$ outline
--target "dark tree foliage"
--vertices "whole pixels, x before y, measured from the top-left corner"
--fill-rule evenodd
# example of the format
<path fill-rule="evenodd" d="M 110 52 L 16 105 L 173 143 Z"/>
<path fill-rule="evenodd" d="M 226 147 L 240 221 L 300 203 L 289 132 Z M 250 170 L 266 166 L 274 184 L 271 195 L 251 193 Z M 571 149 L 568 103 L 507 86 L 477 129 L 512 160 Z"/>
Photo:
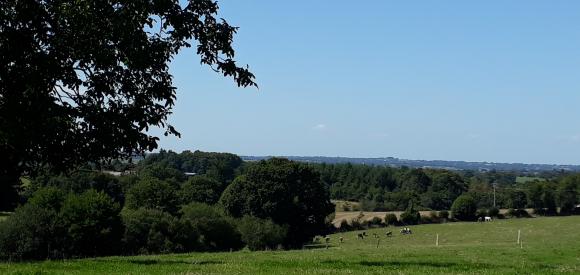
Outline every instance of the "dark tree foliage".
<path fill-rule="evenodd" d="M 146 158 L 139 163 L 138 169 L 153 176 L 163 179 L 174 177 L 177 180 L 183 180 L 183 173 L 188 172 L 206 176 L 227 185 L 234 179 L 243 163 L 242 159 L 238 156 L 234 154 L 196 151 L 192 153 L 191 151 L 184 151 L 181 153 L 176 153 L 171 151 L 161 150 L 159 153 L 148 154 Z M 170 174 L 164 174 L 170 171 Z"/>
<path fill-rule="evenodd" d="M 454 202 L 451 208 L 452 213 L 454 218 L 458 220 L 465 221 L 470 221 L 475 219 L 476 215 L 477 207 L 476 203 L 474 199 L 471 195 L 465 194 L 458 197 Z"/>
<path fill-rule="evenodd" d="M 176 213 L 179 204 L 179 200 L 177 194 L 177 187 L 167 182 L 154 178 L 145 178 L 138 182 L 129 189 L 127 193 L 125 206 L 129 209 L 138 209 L 140 208 L 155 209 L 166 212 L 172 213 Z"/>
<path fill-rule="evenodd" d="M 7 221 L 0 223 L 0 257 L 16 260 L 104 256 L 119 253 L 122 230 L 122 226 L 119 214 L 120 206 L 104 193 L 90 190 L 80 194 L 71 193 L 67 195 L 61 190 L 53 187 L 39 189 L 26 205 L 18 208 L 13 215 L 9 217 Z"/>
<path fill-rule="evenodd" d="M 182 221 L 187 223 L 191 226 L 192 230 L 196 232 L 200 235 L 201 249 L 209 251 L 224 251 L 237 250 L 243 247 L 242 237 L 235 226 L 232 221 L 220 213 L 215 207 L 201 203 L 190 203 L 190 204 L 183 206 L 180 212 L 182 217 Z"/>
<path fill-rule="evenodd" d="M 26 189 L 25 195 L 29 194 L 43 187 L 56 187 L 60 189 L 69 192 L 81 193 L 91 189 L 104 192 L 111 197 L 115 201 L 123 204 L 124 200 L 124 194 L 123 189 L 118 177 L 98 172 L 89 172 L 80 170 L 68 175 L 59 174 L 55 176 L 50 173 L 42 174 L 33 179 L 30 185 Z"/>
<path fill-rule="evenodd" d="M 78 195 L 69 195 L 62 205 L 60 216 L 62 224 L 66 227 L 65 244 L 67 253 L 71 253 L 72 255 L 87 256 L 111 255 L 119 252 L 119 246 L 122 234 L 122 225 L 120 217 L 120 207 L 118 203 L 114 203 L 108 195 L 94 190 L 90 190 Z"/>
<path fill-rule="evenodd" d="M 213 204 L 217 203 L 223 191 L 223 185 L 219 182 L 210 178 L 203 176 L 194 176 L 190 178 L 182 185 L 179 192 L 179 196 L 182 204 L 188 204 L 192 202 L 198 202 L 212 205 Z"/>
<path fill-rule="evenodd" d="M 323 233 L 326 228 L 325 220 L 328 215 L 334 212 L 334 206 L 330 201 L 329 193 L 320 180 L 320 175 L 308 166 L 285 159 L 274 158 L 266 161 L 262 161 L 248 168 L 245 175 L 239 177 L 223 192 L 220 202 L 228 214 L 238 218 L 247 215 L 265 219 L 270 219 L 280 225 L 288 225 L 288 232 L 284 243 L 289 246 L 299 246 L 312 239 L 315 235 Z"/>
<path fill-rule="evenodd" d="M 168 213 L 153 209 L 140 208 L 136 210 L 124 210 L 122 214 L 122 218 L 125 229 L 122 241 L 123 247 L 123 252 L 129 254 L 143 254 L 166 253 L 187 252 L 199 248 L 199 234 L 187 223 L 181 221 L 177 218 Z"/>
<path fill-rule="evenodd" d="M 520 190 L 515 190 L 511 192 L 510 191 L 509 196 L 508 207 L 511 208 L 518 209 L 524 209 L 527 203 L 527 196 L 525 192 Z"/>
<path fill-rule="evenodd" d="M 225 21 L 217 18 L 218 6 L 214 0 L 191 0 L 187 1 L 167 0 L 140 1 L 128 0 L 110 1 L 98 0 L 61 1 L 57 0 L 0 0 L 0 157 L 0 185 L 17 185 L 20 175 L 32 173 L 42 166 L 55 171 L 64 171 L 79 164 L 106 159 L 125 158 L 157 148 L 158 138 L 146 133 L 152 127 L 165 128 L 165 135 L 180 135 L 167 121 L 175 102 L 176 91 L 167 65 L 181 49 L 195 46 L 202 62 L 217 72 L 234 79 L 238 86 L 255 86 L 253 73 L 235 63 L 232 42 L 236 29 Z"/>

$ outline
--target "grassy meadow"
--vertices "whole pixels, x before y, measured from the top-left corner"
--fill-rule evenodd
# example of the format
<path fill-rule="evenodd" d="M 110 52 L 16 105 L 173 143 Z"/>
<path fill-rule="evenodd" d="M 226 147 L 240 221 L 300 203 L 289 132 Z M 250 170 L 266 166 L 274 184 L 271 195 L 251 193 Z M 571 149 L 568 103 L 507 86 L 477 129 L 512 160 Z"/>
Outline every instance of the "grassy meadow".
<path fill-rule="evenodd" d="M 123 257 L 110 257 L 89 259 L 0 264 L 0 274 L 412 274 L 416 273 L 429 274 L 459 273 L 464 274 L 580 274 L 580 217 L 552 217 L 500 220 L 488 223 L 452 223 L 412 226 L 413 235 L 402 235 L 398 233 L 400 228 L 385 228 L 366 230 L 370 236 L 363 240 L 357 240 L 357 231 L 331 235 L 329 248 L 324 244 L 307 246 L 302 250 L 251 252 L 247 251 L 216 253 L 200 253 Z M 516 243 L 518 230 L 521 230 L 522 246 Z M 385 237 L 385 231 L 393 231 L 393 237 Z M 436 234 L 439 234 L 439 246 L 436 246 Z M 380 239 L 374 238 L 373 233 L 380 234 Z M 343 237 L 344 243 L 339 244 L 339 237 Z"/>

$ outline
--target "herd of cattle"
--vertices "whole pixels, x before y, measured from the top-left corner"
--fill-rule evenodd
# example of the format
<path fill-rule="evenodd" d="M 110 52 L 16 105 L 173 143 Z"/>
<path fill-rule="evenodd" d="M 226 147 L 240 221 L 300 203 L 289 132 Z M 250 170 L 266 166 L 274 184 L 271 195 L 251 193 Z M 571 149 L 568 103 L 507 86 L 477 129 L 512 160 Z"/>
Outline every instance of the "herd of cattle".
<path fill-rule="evenodd" d="M 408 235 L 412 234 L 412 230 L 410 228 L 406 227 L 400 230 L 400 234 L 404 235 Z M 366 231 L 361 232 L 363 233 L 358 233 L 356 238 L 361 240 L 369 236 Z M 324 239 L 326 244 L 329 244 L 331 240 L 330 236 L 325 236 Z M 386 231 L 385 234 L 386 237 L 391 237 L 393 236 L 393 232 L 391 231 Z M 373 237 L 376 239 L 380 239 L 380 235 L 376 233 L 373 233 Z M 339 243 L 343 243 L 344 239 L 341 235 L 338 239 Z M 315 242 L 315 243 L 320 241 L 319 237 L 315 237 L 313 241 Z"/>
<path fill-rule="evenodd" d="M 408 227 L 405 227 L 400 230 L 400 234 L 404 235 L 408 235 L 412 234 L 412 230 Z M 480 222 L 492 222 L 493 220 L 491 217 L 487 216 L 485 217 L 479 217 L 477 221 Z M 366 237 L 370 237 L 369 236 L 366 231 L 361 232 L 363 233 L 357 233 L 357 239 L 362 240 Z M 391 237 L 393 236 L 393 232 L 391 231 L 386 231 L 385 234 L 386 237 Z M 329 236 L 325 236 L 324 238 L 327 245 L 330 243 L 331 239 Z M 379 240 L 380 236 L 380 235 L 376 233 L 373 233 L 373 237 Z M 338 239 L 339 243 L 343 243 L 344 239 L 341 235 Z M 315 237 L 313 242 L 319 242 L 319 237 Z"/>

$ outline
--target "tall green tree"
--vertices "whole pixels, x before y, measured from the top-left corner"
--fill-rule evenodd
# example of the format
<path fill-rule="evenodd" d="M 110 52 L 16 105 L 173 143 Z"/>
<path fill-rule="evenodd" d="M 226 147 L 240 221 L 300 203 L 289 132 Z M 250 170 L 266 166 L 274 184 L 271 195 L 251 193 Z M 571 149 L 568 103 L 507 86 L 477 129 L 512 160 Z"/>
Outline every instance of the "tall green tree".
<path fill-rule="evenodd" d="M 334 206 L 330 201 L 329 193 L 326 187 L 320 180 L 320 175 L 308 166 L 285 159 L 274 158 L 266 161 L 262 161 L 250 167 L 244 175 L 237 178 L 226 189 L 220 199 L 220 203 L 227 213 L 235 217 L 252 216 L 263 219 L 270 219 L 277 224 L 289 226 L 285 242 L 289 246 L 299 246 L 318 234 L 324 233 L 326 226 L 326 217 L 334 211 Z"/>
<path fill-rule="evenodd" d="M 176 92 L 168 64 L 182 49 L 195 45 L 200 61 L 219 73 L 234 79 L 238 86 L 256 86 L 253 74 L 245 67 L 238 66 L 234 60 L 233 37 L 237 29 L 218 17 L 218 6 L 215 0 L 163 0 L 143 1 L 123 0 L 117 1 L 95 0 L 62 1 L 56 0 L 0 0 L 0 185 L 5 189 L 17 184 L 21 174 L 30 174 L 42 167 L 62 171 L 81 163 L 114 158 L 125 158 L 157 148 L 158 138 L 148 133 L 151 126 L 165 129 L 165 135 L 179 135 L 178 131 L 166 121 L 175 103 Z"/>

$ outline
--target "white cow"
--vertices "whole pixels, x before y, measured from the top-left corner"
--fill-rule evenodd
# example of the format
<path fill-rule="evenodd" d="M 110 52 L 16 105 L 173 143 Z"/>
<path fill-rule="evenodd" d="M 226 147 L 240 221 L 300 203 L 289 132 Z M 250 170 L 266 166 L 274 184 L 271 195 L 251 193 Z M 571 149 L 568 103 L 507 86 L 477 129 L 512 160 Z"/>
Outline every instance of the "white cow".
<path fill-rule="evenodd" d="M 485 218 L 485 222 L 491 222 L 492 220 L 493 219 L 489 216 L 486 216 Z"/>

